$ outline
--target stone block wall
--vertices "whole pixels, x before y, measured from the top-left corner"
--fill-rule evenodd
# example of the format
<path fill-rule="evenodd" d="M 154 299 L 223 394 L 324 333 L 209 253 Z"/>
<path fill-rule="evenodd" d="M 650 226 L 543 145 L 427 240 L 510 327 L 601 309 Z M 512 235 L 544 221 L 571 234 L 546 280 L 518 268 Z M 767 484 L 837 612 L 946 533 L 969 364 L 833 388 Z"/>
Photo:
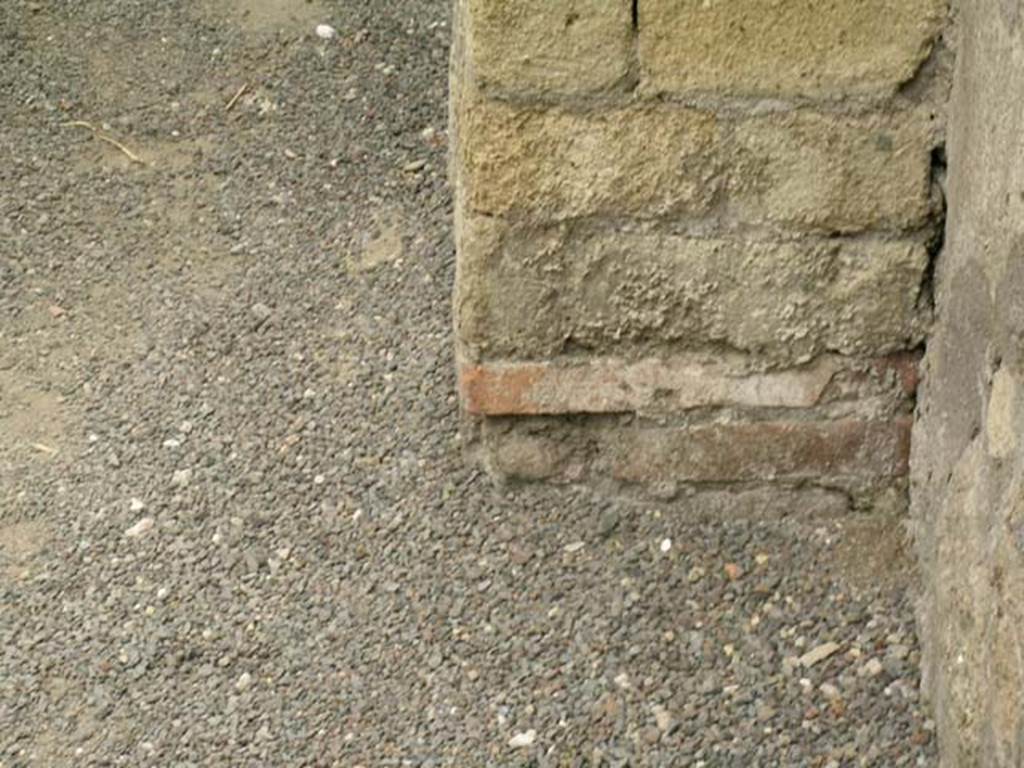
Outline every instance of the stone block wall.
<path fill-rule="evenodd" d="M 946 242 L 936 276 L 937 323 L 928 345 L 918 419 L 914 428 L 911 505 L 925 591 L 920 604 L 925 686 L 934 706 L 944 768 L 1009 768 L 1024 765 L 1024 6 L 1019 0 L 973 0 L 959 4 L 955 38 L 957 63 L 949 114 L 949 216 Z"/>
<path fill-rule="evenodd" d="M 932 318 L 931 275 L 944 215 L 939 179 L 947 78 L 941 35 L 947 16 L 946 0 L 868 0 L 822 3 L 725 0 L 457 0 L 452 75 L 452 177 L 455 189 L 458 262 L 455 310 L 461 395 L 473 444 L 489 469 L 501 479 L 591 483 L 615 491 L 669 498 L 694 491 L 763 499 L 765 491 L 806 495 L 808 503 L 836 510 L 904 503 L 919 350 Z"/>

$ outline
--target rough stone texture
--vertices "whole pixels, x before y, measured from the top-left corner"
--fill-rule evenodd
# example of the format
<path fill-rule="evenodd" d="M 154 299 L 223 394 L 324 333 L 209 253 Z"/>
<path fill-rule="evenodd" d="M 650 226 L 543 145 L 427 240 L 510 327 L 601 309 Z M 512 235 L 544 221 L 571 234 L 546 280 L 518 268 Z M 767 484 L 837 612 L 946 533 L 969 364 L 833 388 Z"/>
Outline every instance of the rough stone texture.
<path fill-rule="evenodd" d="M 486 91 L 507 95 L 524 94 L 580 94 L 610 89 L 622 84 L 629 72 L 632 47 L 631 3 L 627 0 L 518 0 L 514 2 L 495 2 L 491 0 L 457 0 L 457 17 L 464 26 L 467 61 L 479 86 Z"/>
<path fill-rule="evenodd" d="M 457 162 L 466 208 L 480 214 L 549 221 L 585 217 L 656 219 L 706 216 L 718 205 L 718 214 L 751 224 L 768 223 L 802 231 L 853 232 L 872 228 L 905 229 L 921 226 L 930 212 L 930 150 L 934 143 L 931 124 L 924 113 L 848 118 L 800 112 L 729 120 L 708 111 L 650 104 L 585 112 L 567 109 L 528 107 L 468 99 L 455 107 L 460 136 Z"/>
<path fill-rule="evenodd" d="M 1024 157 L 1019 150 L 1024 123 L 1024 44 L 1019 3 L 978 0 L 961 4 L 957 68 L 951 108 L 948 241 L 937 274 L 938 325 L 928 347 L 919 420 L 915 428 L 913 460 L 913 513 L 926 590 L 920 606 L 926 685 L 935 707 L 943 765 L 952 768 L 1002 768 L 1024 764 L 1024 457 L 1019 437 L 1024 431 L 1024 263 Z"/>
<path fill-rule="evenodd" d="M 654 92 L 730 94 L 782 97 L 846 98 L 852 95 L 885 96 L 913 77 L 927 55 L 945 17 L 945 0 L 857 0 L 829 0 L 825 2 L 780 2 L 776 0 L 645 0 L 639 3 L 639 46 L 645 90 Z"/>
<path fill-rule="evenodd" d="M 686 215 L 704 215 L 710 210 L 718 185 L 718 131 L 714 115 L 704 111 L 640 106 L 581 113 L 559 109 L 519 107 L 497 102 L 470 102 L 458 117 L 461 137 L 458 164 L 463 178 L 466 208 L 478 213 L 548 220 L 593 216 L 653 218 Z"/>
<path fill-rule="evenodd" d="M 880 115 L 853 119 L 799 112 L 740 121 L 734 129 L 735 159 L 729 150 L 729 187 L 727 196 L 732 215 L 747 223 L 774 223 L 800 231 L 854 232 L 869 229 L 903 229 L 921 226 L 931 212 L 931 148 L 936 144 L 935 127 L 926 110 L 898 116 Z"/>
<path fill-rule="evenodd" d="M 904 489 L 905 420 L 916 389 L 915 351 L 922 343 L 931 318 L 930 251 L 938 239 L 942 210 L 933 169 L 933 150 L 943 142 L 940 102 L 948 74 L 932 51 L 946 14 L 945 0 L 867 0 L 861 3 L 573 0 L 509 2 L 458 0 L 452 61 L 450 170 L 455 194 L 457 261 L 455 317 L 460 392 L 469 443 L 498 477 L 572 482 L 608 479 L 613 486 L 672 483 L 837 483 L 847 492 L 879 497 Z M 621 456 L 627 435 L 644 435 L 635 466 Z"/>
<path fill-rule="evenodd" d="M 925 247 L 912 241 L 809 239 L 792 242 L 761 242 L 730 238 L 703 238 L 624 231 L 589 232 L 572 224 L 538 229 L 506 225 L 499 219 L 474 217 L 460 225 L 460 283 L 457 294 L 457 319 L 466 358 L 495 357 L 541 359 L 576 345 L 593 354 L 627 350 L 702 349 L 717 343 L 756 354 L 777 364 L 792 364 L 832 350 L 851 355 L 877 355 L 918 345 L 930 314 L 920 301 L 920 280 L 929 259 Z"/>

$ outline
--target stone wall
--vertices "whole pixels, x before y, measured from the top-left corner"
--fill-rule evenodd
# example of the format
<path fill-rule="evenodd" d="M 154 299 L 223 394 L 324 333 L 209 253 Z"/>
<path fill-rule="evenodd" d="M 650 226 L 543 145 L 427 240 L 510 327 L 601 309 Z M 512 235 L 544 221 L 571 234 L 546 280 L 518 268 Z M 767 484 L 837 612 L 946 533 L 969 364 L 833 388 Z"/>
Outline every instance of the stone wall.
<path fill-rule="evenodd" d="M 957 68 L 950 112 L 948 235 L 937 273 L 937 325 L 928 346 L 919 417 L 914 430 L 912 508 L 926 591 L 920 607 L 925 679 L 935 710 L 944 766 L 951 768 L 998 768 L 1024 765 L 1024 10 L 1019 0 L 973 0 L 960 4 L 957 27 Z"/>
<path fill-rule="evenodd" d="M 795 3 L 755 0 L 458 0 L 452 72 L 452 174 L 456 195 L 458 266 L 455 308 L 461 393 L 474 447 L 498 478 L 588 483 L 663 498 L 700 491 L 756 512 L 771 506 L 764 499 L 803 494 L 801 503 L 825 512 L 904 503 L 919 348 L 931 321 L 931 265 L 941 237 L 943 202 L 937 183 L 947 78 L 941 34 L 947 18 L 946 0 L 862 0 L 856 3 Z"/>

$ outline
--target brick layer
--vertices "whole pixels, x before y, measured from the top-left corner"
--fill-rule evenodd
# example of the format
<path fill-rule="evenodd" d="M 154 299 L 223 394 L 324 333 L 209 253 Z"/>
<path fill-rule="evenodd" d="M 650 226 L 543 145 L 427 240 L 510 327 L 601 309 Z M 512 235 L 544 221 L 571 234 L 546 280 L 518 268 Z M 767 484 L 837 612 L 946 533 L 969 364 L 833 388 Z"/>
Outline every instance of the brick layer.
<path fill-rule="evenodd" d="M 567 427 L 490 433 L 486 440 L 494 472 L 510 479 L 577 481 L 610 477 L 623 483 L 649 485 L 669 482 L 705 484 L 758 481 L 833 484 L 880 484 L 907 475 L 911 421 L 907 415 L 888 419 L 843 419 L 832 421 L 775 421 L 720 423 L 674 427 L 611 427 L 575 431 Z"/>
<path fill-rule="evenodd" d="M 459 385 L 464 407 L 471 414 L 486 416 L 674 412 L 713 407 L 809 409 L 826 403 L 854 399 L 865 401 L 878 397 L 888 403 L 898 403 L 912 396 L 916 388 L 916 362 L 914 356 L 901 355 L 869 361 L 825 358 L 795 369 L 764 373 L 744 371 L 742 367 L 680 359 L 650 358 L 634 361 L 611 358 L 530 362 L 503 361 L 460 365 Z"/>

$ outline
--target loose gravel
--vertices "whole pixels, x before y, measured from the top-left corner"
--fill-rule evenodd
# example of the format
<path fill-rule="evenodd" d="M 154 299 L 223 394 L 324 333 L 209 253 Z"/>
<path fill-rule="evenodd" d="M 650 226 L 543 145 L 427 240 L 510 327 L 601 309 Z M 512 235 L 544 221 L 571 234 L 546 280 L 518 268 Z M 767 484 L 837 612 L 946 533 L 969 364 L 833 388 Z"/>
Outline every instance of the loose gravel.
<path fill-rule="evenodd" d="M 4 0 L 0 5 L 0 766 L 816 766 L 933 766 L 932 725 L 918 698 L 918 652 L 897 525 L 880 519 L 814 520 L 813 510 L 781 521 L 707 520 L 691 512 L 598 499 L 581 490 L 496 489 L 464 460 L 459 443 L 449 313 L 453 260 L 446 169 L 446 70 L 450 29 L 446 0 L 299 3 L 282 0 Z"/>

